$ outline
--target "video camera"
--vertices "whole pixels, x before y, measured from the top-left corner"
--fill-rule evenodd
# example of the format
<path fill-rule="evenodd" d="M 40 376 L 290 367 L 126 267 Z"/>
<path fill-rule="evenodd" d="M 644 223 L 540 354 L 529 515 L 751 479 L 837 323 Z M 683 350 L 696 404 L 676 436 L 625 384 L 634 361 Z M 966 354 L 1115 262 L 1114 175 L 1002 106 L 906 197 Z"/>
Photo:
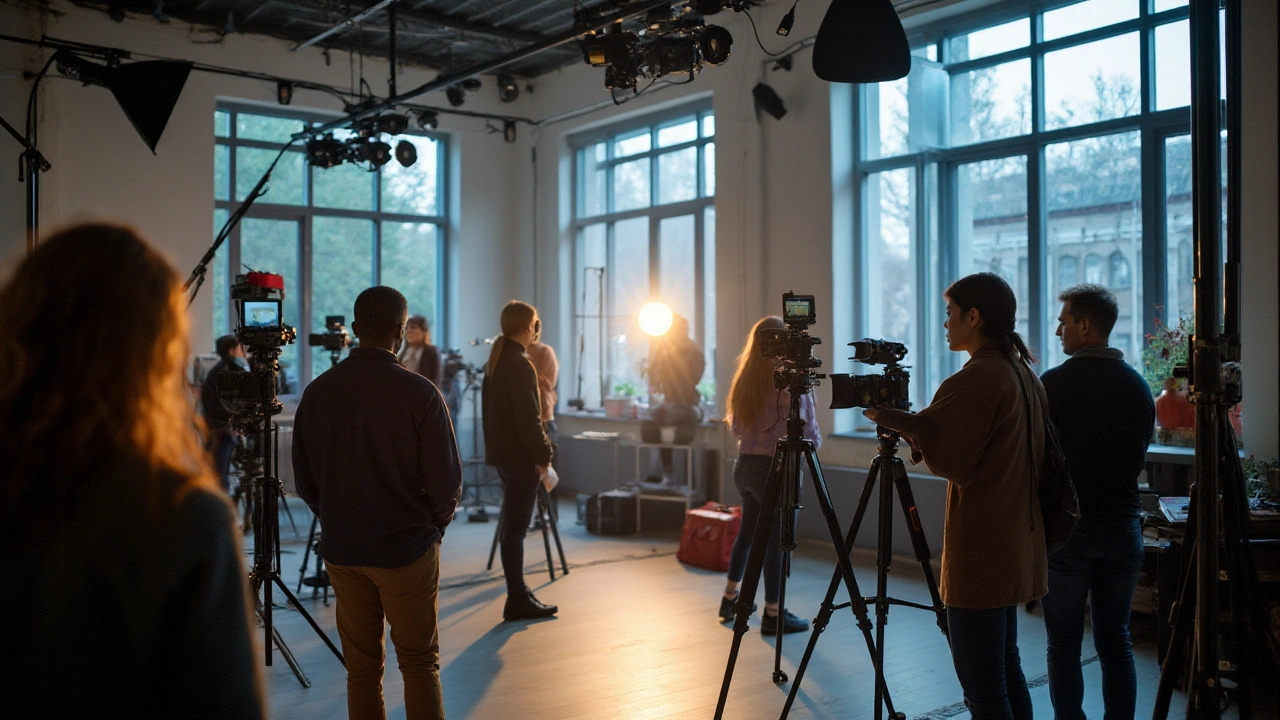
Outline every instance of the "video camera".
<path fill-rule="evenodd" d="M 606 67 L 605 86 L 611 90 L 618 88 L 635 90 L 639 78 L 657 78 L 673 73 L 695 75 L 705 63 L 717 65 L 728 59 L 733 39 L 728 30 L 719 26 L 705 24 L 702 17 L 691 8 L 680 9 L 666 7 L 650 11 L 645 19 L 646 27 L 641 33 L 624 30 L 620 20 L 606 30 L 595 31 L 583 37 L 582 46 L 585 61 L 595 67 Z M 719 4 L 703 2 L 708 7 Z"/>
<path fill-rule="evenodd" d="M 310 333 L 309 338 L 309 345 L 313 347 L 322 346 L 324 350 L 333 353 L 338 353 L 351 346 L 351 340 L 346 328 L 344 316 L 338 315 L 336 316 L 326 316 L 325 321 L 326 332 L 322 333 Z"/>
<path fill-rule="evenodd" d="M 869 365 L 886 365 L 882 375 L 866 375 L 832 374 L 832 403 L 830 407 L 834 409 L 857 407 L 887 406 L 903 410 L 909 410 L 909 372 L 899 363 L 909 352 L 904 344 L 889 341 L 864 338 L 850 343 L 855 353 L 851 360 Z"/>
<path fill-rule="evenodd" d="M 794 391 L 807 392 L 825 375 L 815 372 L 823 363 L 811 353 L 814 345 L 821 344 L 821 339 L 808 334 L 807 330 L 816 320 L 815 300 L 813 295 L 798 295 L 788 292 L 783 295 L 783 320 L 786 328 L 762 328 L 758 330 L 755 340 L 762 356 L 775 359 L 778 363 L 774 378 L 776 388 L 790 388 Z"/>
<path fill-rule="evenodd" d="M 230 296 L 235 303 L 239 323 L 234 333 L 240 343 L 246 347 L 250 356 L 250 371 L 246 373 L 222 373 L 217 376 L 217 388 L 220 399 L 237 415 L 266 412 L 270 414 L 278 413 L 282 408 L 276 397 L 280 348 L 296 341 L 296 329 L 282 322 L 282 305 L 284 297 L 284 279 L 278 275 L 260 272 L 251 272 L 245 275 L 238 275 L 230 290 Z"/>

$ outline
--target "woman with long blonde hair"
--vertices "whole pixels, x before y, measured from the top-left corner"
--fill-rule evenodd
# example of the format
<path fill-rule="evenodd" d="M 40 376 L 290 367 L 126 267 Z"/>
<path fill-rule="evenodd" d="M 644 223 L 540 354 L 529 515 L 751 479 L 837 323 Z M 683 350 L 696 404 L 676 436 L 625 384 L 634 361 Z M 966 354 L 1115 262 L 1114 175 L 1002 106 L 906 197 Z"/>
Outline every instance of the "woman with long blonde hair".
<path fill-rule="evenodd" d="M 755 526 L 760 516 L 764 487 L 778 440 L 786 434 L 786 422 L 790 409 L 790 397 L 786 391 L 775 388 L 773 379 L 775 362 L 759 353 L 758 334 L 765 329 L 783 329 L 785 325 L 780 317 L 768 316 L 755 323 L 737 360 L 737 366 L 728 394 L 726 419 L 739 443 L 739 453 L 734 470 L 734 484 L 742 499 L 742 524 L 732 551 L 727 582 L 718 614 L 725 622 L 734 620 L 734 607 L 745 571 Z M 766 634 L 774 634 L 781 614 L 783 633 L 801 632 L 808 629 L 808 623 L 779 606 L 782 560 L 776 523 L 768 541 L 763 568 L 765 591 L 765 609 L 760 630 Z M 821 445 L 821 435 L 816 420 L 812 394 L 806 394 L 800 401 L 801 418 L 805 421 L 804 437 L 813 442 L 815 449 Z"/>
<path fill-rule="evenodd" d="M 0 325 L 6 337 L 0 351 L 0 577 L 0 644 L 15 658 L 0 705 L 0 716 L 91 716 L 95 715 L 260 717 L 264 714 L 249 630 L 249 605 L 232 508 L 219 488 L 199 438 L 183 375 L 188 353 L 188 319 L 176 270 L 129 228 L 83 224 L 55 234 L 26 257 L 0 291 Z"/>
<path fill-rule="evenodd" d="M 505 487 L 501 531 L 500 552 L 508 594 L 504 610 L 504 620 L 538 619 L 557 613 L 557 606 L 544 604 L 535 597 L 523 579 L 523 545 L 532 516 L 538 487 L 552 460 L 552 448 L 543 426 L 537 372 L 525 349 L 539 336 L 541 325 L 535 307 L 513 299 L 501 311 L 500 322 L 502 335 L 494 341 L 482 386 L 482 401 L 486 464 L 496 467 Z"/>

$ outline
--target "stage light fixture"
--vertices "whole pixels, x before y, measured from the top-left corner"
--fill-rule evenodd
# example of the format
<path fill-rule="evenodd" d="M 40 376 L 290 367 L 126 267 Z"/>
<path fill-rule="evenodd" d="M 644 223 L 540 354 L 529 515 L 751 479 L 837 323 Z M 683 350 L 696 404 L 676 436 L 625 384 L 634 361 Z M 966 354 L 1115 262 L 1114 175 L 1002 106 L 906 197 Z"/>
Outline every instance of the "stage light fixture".
<path fill-rule="evenodd" d="M 669 306 L 660 302 L 650 302 L 643 307 L 639 313 L 638 320 L 641 329 L 647 334 L 653 337 L 660 337 L 669 331 L 673 323 L 674 315 Z"/>
<path fill-rule="evenodd" d="M 463 105 L 465 101 L 465 91 L 458 85 L 451 85 L 446 90 L 446 96 L 450 105 L 454 107 L 459 107 Z"/>
<path fill-rule="evenodd" d="M 796 4 L 798 4 L 798 0 L 783 17 L 775 33 L 781 36 L 788 36 L 793 28 L 795 17 Z"/>
<path fill-rule="evenodd" d="M 119 65 L 113 64 L 99 65 L 76 55 L 65 49 L 59 49 L 53 59 L 59 73 L 81 80 L 85 85 L 93 84 L 104 87 L 111 91 L 128 119 L 153 153 L 170 117 L 194 63 L 182 61 L 148 61 Z"/>
<path fill-rule="evenodd" d="M 375 133 L 385 133 L 391 135 L 398 135 L 403 133 L 407 129 L 409 121 L 407 116 L 399 113 L 390 113 L 377 116 L 374 126 Z"/>
<path fill-rule="evenodd" d="M 822 21 L 813 46 L 812 63 L 816 75 L 825 81 L 848 83 L 876 83 L 900 79 L 909 73 L 911 62 L 910 48 L 904 29 L 891 0 L 832 0 Z"/>
<path fill-rule="evenodd" d="M 730 55 L 733 38 L 728 30 L 719 26 L 707 26 L 699 38 L 699 47 L 703 59 L 710 64 L 717 65 L 726 61 Z"/>
<path fill-rule="evenodd" d="M 402 140 L 395 146 L 395 157 L 401 166 L 408 167 L 414 164 L 417 159 L 417 153 L 416 146 L 407 140 Z"/>
<path fill-rule="evenodd" d="M 294 87 L 292 83 L 285 81 L 277 81 L 277 102 L 281 105 L 290 105 L 293 97 Z"/>
<path fill-rule="evenodd" d="M 393 156 L 393 150 L 388 143 L 381 141 L 369 141 L 357 143 L 351 146 L 355 153 L 357 161 L 369 163 L 372 169 L 377 169 L 388 163 Z"/>
<path fill-rule="evenodd" d="M 757 111 L 762 110 L 778 120 L 782 119 L 788 112 L 782 100 L 773 88 L 764 83 L 759 83 L 751 90 Z"/>
<path fill-rule="evenodd" d="M 503 136 L 506 143 L 514 143 L 517 138 L 516 122 L 510 120 L 504 121 L 503 132 Z"/>
<path fill-rule="evenodd" d="M 514 76 L 509 73 L 500 73 L 497 78 L 498 93 L 500 101 L 504 103 L 510 103 L 515 101 L 519 95 L 519 86 Z"/>
<path fill-rule="evenodd" d="M 415 112 L 416 124 L 420 130 L 434 129 L 438 128 L 439 122 L 438 112 L 430 110 L 420 110 Z"/>

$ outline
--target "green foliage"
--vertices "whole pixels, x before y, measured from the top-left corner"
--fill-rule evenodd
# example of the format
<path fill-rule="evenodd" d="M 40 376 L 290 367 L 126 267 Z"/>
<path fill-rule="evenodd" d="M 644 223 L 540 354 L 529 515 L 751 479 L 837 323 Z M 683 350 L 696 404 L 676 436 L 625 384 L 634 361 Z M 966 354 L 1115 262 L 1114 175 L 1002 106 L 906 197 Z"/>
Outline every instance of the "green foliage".
<path fill-rule="evenodd" d="M 706 379 L 697 384 L 697 389 L 702 399 L 702 403 L 708 405 L 714 405 L 716 397 L 716 383 L 714 379 Z"/>
<path fill-rule="evenodd" d="M 1258 458 L 1250 454 L 1242 463 L 1242 467 L 1246 483 L 1246 495 L 1251 499 L 1257 499 L 1264 502 L 1280 502 L 1280 498 L 1272 493 L 1268 487 L 1267 480 L 1269 473 L 1280 472 L 1280 458 L 1275 457 L 1267 458 Z"/>
<path fill-rule="evenodd" d="M 1155 321 L 1155 331 L 1146 335 L 1146 344 L 1142 352 L 1143 368 L 1142 372 L 1154 395 L 1158 396 L 1163 390 L 1167 379 L 1173 377 L 1173 368 L 1179 365 L 1185 365 L 1188 357 L 1189 341 L 1194 329 L 1192 317 L 1180 316 L 1175 326 L 1163 322 L 1157 317 Z"/>
<path fill-rule="evenodd" d="M 634 397 L 637 393 L 637 389 L 636 385 L 630 382 L 622 382 L 615 385 L 613 389 L 614 396 L 619 397 Z"/>

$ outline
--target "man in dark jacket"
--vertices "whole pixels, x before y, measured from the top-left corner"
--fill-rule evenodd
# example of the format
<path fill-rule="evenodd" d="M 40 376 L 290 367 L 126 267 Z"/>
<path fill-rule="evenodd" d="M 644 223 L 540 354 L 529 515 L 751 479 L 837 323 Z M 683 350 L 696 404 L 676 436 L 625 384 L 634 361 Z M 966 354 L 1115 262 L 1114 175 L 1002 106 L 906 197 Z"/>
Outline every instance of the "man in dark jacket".
<path fill-rule="evenodd" d="M 394 353 L 403 337 L 407 311 L 406 299 L 395 289 L 380 286 L 366 290 L 355 300 L 353 328 L 361 343 L 342 362 L 315 379 L 304 393 L 295 416 L 292 455 L 298 493 L 318 516 L 323 527 L 321 549 L 337 599 L 337 625 L 347 665 L 348 713 L 352 718 L 385 717 L 382 689 L 384 616 L 389 623 L 404 684 L 406 711 L 409 717 L 444 718 L 439 672 L 438 607 L 440 541 L 461 497 L 461 466 L 451 423 L 441 393 L 430 381 L 400 366 Z"/>
<path fill-rule="evenodd" d="M 220 359 L 207 374 L 201 388 L 201 401 L 202 413 L 208 428 L 208 448 L 213 459 L 215 469 L 222 481 L 224 490 L 230 491 L 230 467 L 232 451 L 235 445 L 235 436 L 230 427 L 230 413 L 221 399 L 217 387 L 217 377 L 224 373 L 246 372 L 247 368 L 243 367 L 244 350 L 235 335 L 225 335 L 216 340 L 215 349 Z"/>
<path fill-rule="evenodd" d="M 1049 556 L 1049 591 L 1042 601 L 1048 640 L 1047 658 L 1051 701 L 1057 718 L 1082 718 L 1083 682 L 1080 660 L 1086 599 L 1091 613 L 1095 648 L 1101 664 L 1105 717 L 1133 718 L 1136 700 L 1136 676 L 1128 627 L 1131 605 L 1143 554 L 1137 479 L 1143 470 L 1154 421 L 1154 404 L 1147 382 L 1123 360 L 1123 354 L 1106 344 L 1119 312 L 1113 293 L 1097 285 L 1076 285 L 1058 295 L 1063 304 L 1057 332 L 1068 360 L 1043 374 L 1051 418 L 1061 434 L 1062 448 L 1080 500 L 1081 518 L 1075 534 L 1062 549 Z"/>

